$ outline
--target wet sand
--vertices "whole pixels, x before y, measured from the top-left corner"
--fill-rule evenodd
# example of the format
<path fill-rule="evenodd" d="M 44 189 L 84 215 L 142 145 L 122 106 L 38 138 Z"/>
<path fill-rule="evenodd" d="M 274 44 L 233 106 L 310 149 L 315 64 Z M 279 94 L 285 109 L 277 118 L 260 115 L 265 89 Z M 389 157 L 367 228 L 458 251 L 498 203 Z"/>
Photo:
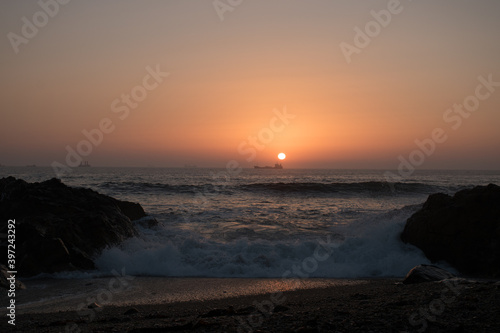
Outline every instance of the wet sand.
<path fill-rule="evenodd" d="M 48 332 L 249 332 L 458 332 L 500 332 L 500 282 L 451 281 L 404 285 L 398 279 L 362 280 L 313 279 L 283 281 L 279 279 L 195 279 L 135 278 L 121 291 L 115 283 L 110 302 L 105 299 L 112 277 L 90 280 L 65 280 L 73 285 L 73 289 L 59 282 L 60 289 L 68 294 L 20 306 L 16 318 L 17 331 Z M 79 307 L 93 293 L 95 301 L 100 294 L 101 305 L 97 308 Z M 55 286 L 47 286 L 28 296 L 34 299 L 49 291 L 55 292 Z M 3 307 L 0 329 L 3 333 L 8 326 Z M 75 285 L 75 281 L 88 288 L 85 293 L 81 292 L 82 285 Z M 40 282 L 28 282 L 28 288 Z M 19 293 L 18 302 L 25 296 Z"/>
<path fill-rule="evenodd" d="M 78 310 L 92 303 L 96 303 L 102 306 L 114 306 L 162 304 L 191 301 L 204 301 L 224 298 L 271 293 L 278 291 L 289 291 L 301 289 L 311 289 L 335 286 L 366 283 L 366 281 L 341 279 L 312 279 L 290 280 L 262 278 L 181 278 L 149 277 L 137 277 L 118 274 L 113 276 L 89 279 L 41 279 L 24 281 L 28 289 L 17 292 L 16 301 L 16 310 L 17 314 L 30 313 L 45 313 L 63 311 L 70 309 Z M 0 315 L 4 315 L 7 300 L 3 296 L 0 300 Z"/>

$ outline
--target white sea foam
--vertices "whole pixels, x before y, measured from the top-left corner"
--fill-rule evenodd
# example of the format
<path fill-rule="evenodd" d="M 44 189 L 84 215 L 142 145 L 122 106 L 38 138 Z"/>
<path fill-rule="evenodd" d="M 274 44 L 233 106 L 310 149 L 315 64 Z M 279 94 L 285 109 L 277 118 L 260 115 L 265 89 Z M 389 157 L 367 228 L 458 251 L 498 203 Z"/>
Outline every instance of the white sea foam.
<path fill-rule="evenodd" d="M 308 258 L 314 258 L 313 254 L 320 240 L 326 241 L 327 235 L 304 239 L 283 239 L 276 241 L 242 238 L 224 242 L 200 237 L 193 233 L 185 232 L 176 236 L 165 225 L 154 231 L 144 231 L 140 236 L 128 240 L 118 247 L 106 249 L 96 261 L 98 268 L 102 271 L 120 270 L 124 268 L 128 275 L 173 276 L 240 277 L 280 277 L 294 267 L 302 267 L 302 263 Z M 345 239 L 336 241 L 331 256 L 326 260 L 319 262 L 315 270 L 307 274 L 303 269 L 297 276 L 345 278 L 376 277 L 402 277 L 415 265 L 429 262 L 422 252 L 413 246 L 402 243 L 399 237 L 409 212 L 400 212 L 396 214 L 381 214 L 365 217 L 341 228 L 337 227 L 331 230 L 343 235 Z"/>

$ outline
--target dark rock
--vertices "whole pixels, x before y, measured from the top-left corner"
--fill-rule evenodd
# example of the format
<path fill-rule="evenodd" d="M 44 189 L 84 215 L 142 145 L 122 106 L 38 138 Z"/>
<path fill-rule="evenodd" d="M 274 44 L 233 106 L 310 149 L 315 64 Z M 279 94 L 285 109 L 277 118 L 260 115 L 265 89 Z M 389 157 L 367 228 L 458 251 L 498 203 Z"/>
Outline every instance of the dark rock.
<path fill-rule="evenodd" d="M 413 284 L 426 282 L 437 281 L 453 278 L 456 276 L 447 271 L 436 266 L 422 264 L 424 265 L 419 265 L 411 269 L 408 273 L 403 281 L 403 284 Z"/>
<path fill-rule="evenodd" d="M 100 305 L 94 302 L 92 303 L 91 303 L 86 307 L 90 309 L 98 308 L 102 307 Z"/>
<path fill-rule="evenodd" d="M 124 312 L 124 315 L 130 315 L 134 314 L 139 313 L 139 312 L 140 311 L 135 308 L 131 308 Z"/>
<path fill-rule="evenodd" d="M 154 217 L 150 216 L 146 216 L 134 221 L 134 225 L 138 225 L 143 227 L 146 228 L 151 228 L 157 226 L 159 223 Z"/>
<path fill-rule="evenodd" d="M 412 244 L 420 248 L 430 260 L 434 262 L 442 260 L 446 261 L 465 274 L 487 277 L 500 277 L 500 187 L 493 184 L 486 186 L 480 186 L 470 189 L 459 191 L 452 197 L 445 194 L 434 194 L 430 196 L 421 209 L 408 219 L 400 238 L 405 242 Z"/>
<path fill-rule="evenodd" d="M 22 260 L 22 265 L 19 265 L 19 272 L 36 270 L 39 267 L 46 267 L 46 272 L 51 273 L 63 270 L 71 264 L 71 258 L 69 252 L 64 243 L 60 238 L 49 238 L 38 234 L 31 238 L 29 247 L 38 249 L 38 251 L 34 252 L 27 256 L 22 252 L 20 250 L 20 257 Z"/>
<path fill-rule="evenodd" d="M 124 215 L 128 217 L 132 221 L 138 220 L 147 216 L 147 215 L 144 210 L 140 204 L 126 201 L 123 201 L 117 200 L 117 204 L 120 209 Z"/>
<path fill-rule="evenodd" d="M 93 269 L 94 267 L 94 263 L 92 259 L 89 254 L 85 253 L 77 247 L 73 246 L 68 249 L 71 259 L 71 264 L 80 269 L 89 270 Z"/>
<path fill-rule="evenodd" d="M 0 233 L 6 233 L 8 219 L 16 219 L 16 269 L 22 276 L 30 276 L 42 273 L 52 273 L 67 270 L 94 268 L 93 258 L 99 254 L 104 248 L 118 244 L 125 239 L 137 235 L 132 220 L 144 218 L 147 216 L 139 204 L 119 200 L 98 193 L 90 189 L 68 187 L 56 178 L 39 183 L 29 183 L 13 177 L 0 179 Z M 0 251 L 6 251 L 7 244 L 3 239 L 0 243 Z M 0 263 L 6 264 L 6 255 L 0 258 Z"/>

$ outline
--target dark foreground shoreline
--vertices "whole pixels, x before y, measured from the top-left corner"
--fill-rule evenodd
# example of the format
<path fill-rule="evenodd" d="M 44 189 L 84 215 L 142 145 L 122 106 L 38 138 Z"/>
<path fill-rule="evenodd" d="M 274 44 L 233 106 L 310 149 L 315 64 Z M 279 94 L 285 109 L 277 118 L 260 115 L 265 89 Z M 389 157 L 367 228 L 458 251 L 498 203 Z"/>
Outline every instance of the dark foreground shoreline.
<path fill-rule="evenodd" d="M 30 332 L 235 332 L 422 332 L 500 332 L 500 282 L 478 282 L 453 280 L 406 285 L 395 279 L 375 279 L 358 284 L 336 285 L 325 288 L 305 289 L 273 294 L 250 295 L 211 300 L 139 305 L 111 306 L 87 310 L 95 313 L 95 317 L 90 321 L 73 310 L 48 313 L 29 313 L 16 315 L 16 330 Z M 12 329 L 5 316 L 0 324 L 0 330 L 4 332 Z"/>

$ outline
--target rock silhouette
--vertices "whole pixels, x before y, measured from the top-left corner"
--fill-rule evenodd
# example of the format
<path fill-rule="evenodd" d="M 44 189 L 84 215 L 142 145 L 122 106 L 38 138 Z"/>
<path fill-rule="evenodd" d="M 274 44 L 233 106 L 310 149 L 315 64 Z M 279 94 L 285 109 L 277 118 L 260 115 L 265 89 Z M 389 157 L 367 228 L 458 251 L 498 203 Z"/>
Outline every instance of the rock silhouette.
<path fill-rule="evenodd" d="M 28 183 L 23 180 L 12 177 L 0 179 L 0 233 L 7 234 L 7 220 L 15 218 L 16 244 L 16 269 L 19 275 L 30 276 L 42 273 L 52 273 L 67 270 L 94 268 L 93 258 L 106 247 L 115 245 L 137 234 L 132 221 L 143 218 L 147 215 L 139 204 L 119 200 L 98 193 L 90 189 L 68 187 L 56 178 L 39 183 Z M 6 253 L 7 242 L 5 238 L 0 244 L 0 251 Z M 6 265 L 6 256 L 2 256 L 1 263 Z"/>
<path fill-rule="evenodd" d="M 493 184 L 486 186 L 479 186 L 457 192 L 453 197 L 442 193 L 430 195 L 422 208 L 409 218 L 401 235 L 401 239 L 406 243 L 410 243 L 420 248 L 432 262 L 443 260 L 448 262 L 464 274 L 469 275 L 489 277 L 500 277 L 500 187 Z"/>
<path fill-rule="evenodd" d="M 413 284 L 426 282 L 437 281 L 441 281 L 446 279 L 450 279 L 455 277 L 453 274 L 447 271 L 436 266 L 423 264 L 415 267 L 411 269 L 403 280 L 403 284 Z"/>

